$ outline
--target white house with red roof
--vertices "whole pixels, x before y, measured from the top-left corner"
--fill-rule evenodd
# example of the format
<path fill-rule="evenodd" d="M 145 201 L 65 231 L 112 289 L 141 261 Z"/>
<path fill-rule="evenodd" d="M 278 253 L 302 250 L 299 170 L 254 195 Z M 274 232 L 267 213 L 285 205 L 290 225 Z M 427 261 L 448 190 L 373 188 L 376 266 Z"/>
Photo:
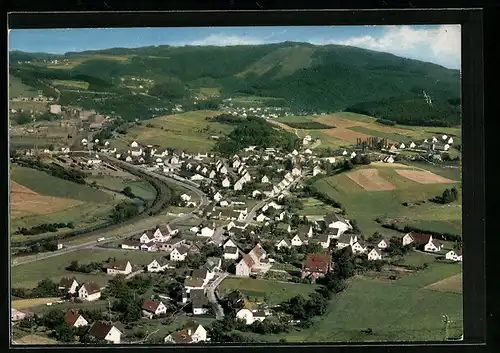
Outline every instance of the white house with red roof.
<path fill-rule="evenodd" d="M 143 304 L 142 307 L 142 312 L 144 316 L 150 319 L 152 319 L 154 315 L 159 315 L 166 314 L 167 310 L 166 306 L 161 301 L 153 299 L 146 299 Z"/>

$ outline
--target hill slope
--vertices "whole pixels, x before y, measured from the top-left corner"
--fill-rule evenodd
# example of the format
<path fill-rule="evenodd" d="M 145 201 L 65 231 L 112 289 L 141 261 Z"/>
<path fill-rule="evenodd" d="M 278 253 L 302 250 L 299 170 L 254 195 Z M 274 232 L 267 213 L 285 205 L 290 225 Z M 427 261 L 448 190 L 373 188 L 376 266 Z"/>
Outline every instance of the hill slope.
<path fill-rule="evenodd" d="M 201 88 L 216 88 L 220 93 L 220 99 L 244 95 L 282 98 L 291 109 L 297 110 L 333 112 L 347 110 L 356 111 L 401 123 L 418 125 L 427 124 L 446 126 L 458 124 L 460 119 L 459 103 L 460 91 L 460 76 L 458 70 L 450 70 L 437 65 L 398 57 L 390 54 L 337 45 L 315 46 L 310 44 L 285 42 L 278 44 L 221 47 L 205 46 L 201 47 L 193 46 L 180 47 L 162 46 L 130 49 L 118 48 L 61 55 L 35 54 L 16 52 L 10 52 L 10 73 L 20 78 L 25 85 L 47 91 L 47 84 L 51 84 L 53 80 L 87 81 L 90 85 L 85 93 L 61 89 L 61 104 L 75 104 L 109 113 L 113 111 L 127 119 L 139 118 L 144 119 L 157 115 L 154 108 L 169 108 L 175 104 L 182 104 L 188 109 L 195 108 L 194 97 Z M 61 61 L 56 65 L 42 61 L 49 59 Z M 432 100 L 432 106 L 425 101 L 424 91 Z M 101 92 L 107 92 L 104 100 Z M 423 110 L 421 102 L 428 106 Z M 29 59 L 30 63 L 19 61 Z"/>

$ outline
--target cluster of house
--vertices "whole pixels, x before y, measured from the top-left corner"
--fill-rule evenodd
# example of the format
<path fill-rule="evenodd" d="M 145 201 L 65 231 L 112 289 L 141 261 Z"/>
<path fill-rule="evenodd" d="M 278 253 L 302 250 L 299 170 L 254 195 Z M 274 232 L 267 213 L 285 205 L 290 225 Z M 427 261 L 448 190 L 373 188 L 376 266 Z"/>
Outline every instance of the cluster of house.
<path fill-rule="evenodd" d="M 250 302 L 240 291 L 236 290 L 228 294 L 224 299 L 228 305 L 228 309 L 229 308 L 234 311 L 236 318 L 243 320 L 248 325 L 250 325 L 257 321 L 263 322 L 267 317 L 272 315 L 270 311 L 265 309 L 259 308 L 254 305 L 255 303 Z"/>
<path fill-rule="evenodd" d="M 448 151 L 454 142 L 453 137 L 443 134 L 440 139 L 434 136 L 431 137 L 420 142 L 418 145 L 414 142 L 396 144 L 392 144 L 388 149 L 389 152 L 396 154 L 401 150 L 412 150 L 421 149 L 426 151 L 430 149 L 434 151 L 438 151 L 443 152 Z"/>
<path fill-rule="evenodd" d="M 182 344 L 209 341 L 206 329 L 201 325 L 191 320 L 183 326 L 182 330 L 175 331 L 164 338 L 164 343 L 173 343 Z M 90 336 L 100 340 L 104 340 L 111 343 L 118 344 L 121 342 L 121 338 L 123 334 L 117 327 L 110 322 L 102 321 L 96 321 L 90 327 L 88 332 Z M 163 315 L 167 313 L 167 308 L 161 301 L 153 299 L 147 299 L 143 302 L 142 309 L 142 313 L 145 318 L 152 318 L 156 315 L 157 316 Z M 89 326 L 89 321 L 77 310 L 71 309 L 66 312 L 64 317 L 64 321 L 67 326 L 74 328 Z M 11 313 L 11 321 L 16 322 L 21 320 L 28 315 L 18 310 L 12 308 Z"/>
<path fill-rule="evenodd" d="M 322 220 L 313 221 L 313 224 L 299 225 L 296 230 L 292 230 L 292 228 L 289 224 L 283 223 L 277 223 L 276 228 L 290 234 L 290 236 L 282 238 L 274 244 L 277 249 L 294 247 L 298 247 L 307 244 L 319 244 L 325 249 L 330 247 L 330 243 L 333 238 L 338 240 L 337 246 L 340 248 L 344 246 L 344 240 L 343 233 L 352 228 L 350 222 L 338 214 L 332 213 L 324 216 Z"/>
<path fill-rule="evenodd" d="M 224 104 L 219 108 L 223 111 L 228 114 L 235 116 L 239 116 L 245 118 L 249 116 L 259 117 L 265 119 L 270 119 L 277 118 L 284 115 L 289 115 L 284 112 L 282 108 L 278 107 L 248 107 L 250 108 L 234 106 L 232 103 L 229 103 L 229 105 Z M 232 98 L 228 98 L 228 102 L 231 102 L 230 99 Z"/>

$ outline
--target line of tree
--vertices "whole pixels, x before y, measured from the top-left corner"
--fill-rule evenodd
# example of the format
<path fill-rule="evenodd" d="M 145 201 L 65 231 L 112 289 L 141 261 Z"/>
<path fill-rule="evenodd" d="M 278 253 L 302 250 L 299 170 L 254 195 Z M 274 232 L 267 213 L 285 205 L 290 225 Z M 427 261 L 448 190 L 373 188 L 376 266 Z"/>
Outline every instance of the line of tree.
<path fill-rule="evenodd" d="M 67 271 L 74 272 L 86 273 L 87 274 L 95 272 L 101 272 L 103 267 L 103 263 L 101 262 L 95 262 L 93 261 L 87 264 L 81 264 L 76 260 L 74 260 L 65 268 Z"/>
<path fill-rule="evenodd" d="M 34 235 L 51 232 L 57 232 L 59 229 L 66 228 L 74 229 L 75 227 L 73 222 L 69 222 L 67 223 L 46 223 L 29 228 L 29 229 L 25 227 L 20 227 L 13 233 L 15 234 L 30 235 Z"/>
<path fill-rule="evenodd" d="M 62 297 L 62 293 L 59 289 L 59 285 L 51 280 L 49 279 L 43 279 L 37 283 L 36 287 L 31 289 L 23 288 L 11 288 L 11 296 L 22 299 L 43 298 L 58 297 Z"/>
<path fill-rule="evenodd" d="M 47 173 L 55 177 L 73 182 L 80 184 L 86 184 L 85 177 L 87 176 L 83 172 L 73 169 L 66 169 L 54 163 L 46 164 L 42 162 L 37 159 L 29 158 L 23 158 L 16 161 L 19 165 L 39 170 Z"/>
<path fill-rule="evenodd" d="M 446 232 L 440 232 L 429 230 L 419 228 L 407 225 L 403 226 L 393 222 L 385 222 L 381 220 L 376 220 L 383 228 L 395 230 L 402 233 L 407 233 L 411 232 L 429 234 L 435 238 L 440 240 L 458 242 L 462 241 L 462 236 L 458 234 L 454 234 Z"/>
<path fill-rule="evenodd" d="M 382 124 L 385 125 L 392 126 L 396 125 L 396 121 L 395 123 L 394 121 L 381 118 L 377 119 L 376 118 L 376 123 Z"/>
<path fill-rule="evenodd" d="M 119 223 L 126 220 L 133 218 L 139 214 L 139 205 L 131 202 L 126 201 L 122 201 L 114 207 L 109 217 L 114 223 Z"/>
<path fill-rule="evenodd" d="M 456 201 L 458 198 L 458 191 L 455 186 L 451 188 L 446 188 L 440 196 L 437 196 L 431 200 L 431 201 L 442 204 L 447 204 Z"/>

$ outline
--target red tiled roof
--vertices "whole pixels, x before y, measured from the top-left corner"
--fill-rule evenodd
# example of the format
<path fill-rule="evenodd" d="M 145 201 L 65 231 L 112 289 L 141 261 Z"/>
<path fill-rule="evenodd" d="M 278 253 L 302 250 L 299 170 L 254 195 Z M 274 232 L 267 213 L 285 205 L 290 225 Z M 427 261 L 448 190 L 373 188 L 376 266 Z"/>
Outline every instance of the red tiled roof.
<path fill-rule="evenodd" d="M 415 243 L 420 244 L 427 244 L 429 241 L 432 235 L 420 233 L 410 233 L 410 234 L 413 238 Z"/>
<path fill-rule="evenodd" d="M 317 253 L 308 254 L 306 259 L 302 266 L 302 270 L 313 272 L 319 272 L 324 273 L 328 272 L 330 264 L 330 259 L 329 255 Z"/>
<path fill-rule="evenodd" d="M 150 312 L 155 313 L 158 308 L 162 302 L 157 300 L 151 299 L 146 299 L 143 304 L 142 309 L 143 309 Z"/>
<path fill-rule="evenodd" d="M 72 310 L 68 310 L 65 316 L 65 322 L 67 325 L 72 327 L 81 315 L 76 312 L 77 311 Z"/>
<path fill-rule="evenodd" d="M 251 256 L 248 254 L 247 254 L 243 256 L 243 260 L 247 265 L 249 268 L 253 267 L 253 266 L 255 263 Z"/>
<path fill-rule="evenodd" d="M 191 343 L 193 340 L 186 330 L 180 330 L 171 334 L 172 339 L 174 343 Z"/>
<path fill-rule="evenodd" d="M 89 334 L 94 337 L 104 339 L 113 327 L 113 326 L 114 325 L 103 322 L 96 321 L 92 326 L 89 331 Z"/>

